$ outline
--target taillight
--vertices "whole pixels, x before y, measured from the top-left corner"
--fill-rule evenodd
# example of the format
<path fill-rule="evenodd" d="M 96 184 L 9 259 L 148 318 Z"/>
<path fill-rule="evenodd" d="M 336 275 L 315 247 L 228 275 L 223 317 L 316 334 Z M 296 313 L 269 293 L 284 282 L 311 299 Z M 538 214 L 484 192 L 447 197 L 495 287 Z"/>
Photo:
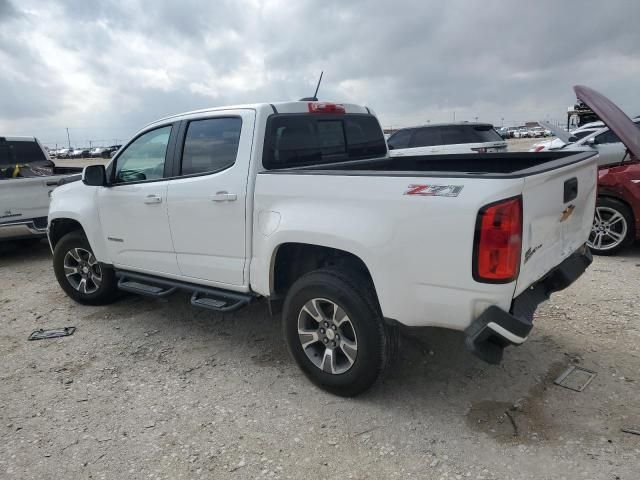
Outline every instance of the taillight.
<path fill-rule="evenodd" d="M 344 105 L 340 104 L 323 102 L 308 102 L 308 109 L 310 113 L 322 113 L 341 114 L 345 114 L 345 109 Z"/>
<path fill-rule="evenodd" d="M 539 145 L 534 148 L 534 152 L 539 152 L 543 150 L 545 148 L 544 145 Z"/>
<path fill-rule="evenodd" d="M 509 283 L 517 278 L 520 263 L 522 242 L 522 197 L 516 197 L 487 205 L 479 211 L 476 223 L 473 262 L 473 277 L 477 282 L 492 283 Z"/>

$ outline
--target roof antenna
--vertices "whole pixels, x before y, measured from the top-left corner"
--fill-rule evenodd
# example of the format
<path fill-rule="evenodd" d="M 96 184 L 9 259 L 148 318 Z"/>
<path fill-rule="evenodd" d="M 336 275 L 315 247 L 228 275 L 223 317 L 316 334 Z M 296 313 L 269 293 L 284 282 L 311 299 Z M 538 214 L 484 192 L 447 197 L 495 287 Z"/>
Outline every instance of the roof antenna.
<path fill-rule="evenodd" d="M 317 95 L 322 79 L 323 75 L 323 71 L 322 70 L 317 84 L 317 86 L 314 95 L 311 97 L 305 97 L 299 100 L 302 101 L 318 101 Z"/>

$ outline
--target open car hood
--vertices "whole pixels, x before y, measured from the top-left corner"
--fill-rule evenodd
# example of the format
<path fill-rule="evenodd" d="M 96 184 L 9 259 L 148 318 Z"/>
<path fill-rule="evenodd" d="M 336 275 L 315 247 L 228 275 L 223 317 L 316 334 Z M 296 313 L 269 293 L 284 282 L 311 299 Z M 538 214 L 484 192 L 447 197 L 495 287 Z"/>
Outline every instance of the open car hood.
<path fill-rule="evenodd" d="M 558 138 L 565 143 L 570 143 L 569 140 L 572 136 L 570 132 L 566 132 L 562 127 L 554 126 L 550 122 L 544 121 L 537 122 L 544 127 L 549 130 Z"/>
<path fill-rule="evenodd" d="M 632 156 L 636 159 L 640 160 L 640 130 L 636 124 L 616 105 L 603 95 L 596 91 L 586 86 L 577 85 L 573 87 L 577 98 L 581 100 L 593 110 L 608 128 L 617 135 L 627 148 Z"/>

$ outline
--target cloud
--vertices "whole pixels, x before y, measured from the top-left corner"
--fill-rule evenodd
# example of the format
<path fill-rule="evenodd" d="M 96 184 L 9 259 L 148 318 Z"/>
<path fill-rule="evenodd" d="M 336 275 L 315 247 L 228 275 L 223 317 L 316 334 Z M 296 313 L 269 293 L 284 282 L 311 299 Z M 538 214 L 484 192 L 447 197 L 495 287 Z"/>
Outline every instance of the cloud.
<path fill-rule="evenodd" d="M 386 126 L 450 120 L 456 111 L 456 118 L 511 123 L 540 118 L 562 119 L 574 97 L 570 86 L 579 82 L 599 89 L 631 114 L 640 113 L 640 98 L 635 90 L 640 69 L 640 36 L 635 20 L 640 17 L 639 2 L 566 1 L 543 0 L 536 2 L 471 1 L 321 1 L 245 0 L 206 2 L 157 0 L 151 3 L 126 0 L 45 2 L 0 0 L 0 131 L 4 134 L 35 134 L 46 142 L 65 142 L 67 125 L 76 143 L 104 139 L 125 139 L 144 124 L 167 114 L 218 105 L 295 99 L 312 94 L 320 69 L 325 71 L 320 98 L 363 103 L 375 109 Z"/>

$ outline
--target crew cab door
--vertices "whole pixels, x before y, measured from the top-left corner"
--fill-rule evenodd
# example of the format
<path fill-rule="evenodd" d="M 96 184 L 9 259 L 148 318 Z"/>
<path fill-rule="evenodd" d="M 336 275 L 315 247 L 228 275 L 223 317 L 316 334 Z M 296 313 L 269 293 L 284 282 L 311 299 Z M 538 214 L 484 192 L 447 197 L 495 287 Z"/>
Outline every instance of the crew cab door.
<path fill-rule="evenodd" d="M 102 229 L 112 262 L 117 267 L 134 270 L 138 269 L 150 273 L 180 274 L 178 268 L 169 226 L 167 210 L 167 190 L 166 169 L 171 163 L 177 128 L 170 124 L 146 131 L 133 140 L 115 159 L 110 168 L 110 186 L 99 188 L 97 194 L 98 207 Z"/>
<path fill-rule="evenodd" d="M 200 116 L 183 121 L 177 147 L 176 163 L 174 167 L 174 178 L 169 181 L 168 192 L 169 218 L 178 265 L 183 276 L 225 288 L 241 287 L 247 283 L 244 274 L 247 253 L 246 226 L 251 217 L 247 212 L 247 187 L 255 118 L 255 110 L 226 110 L 206 117 Z"/>

